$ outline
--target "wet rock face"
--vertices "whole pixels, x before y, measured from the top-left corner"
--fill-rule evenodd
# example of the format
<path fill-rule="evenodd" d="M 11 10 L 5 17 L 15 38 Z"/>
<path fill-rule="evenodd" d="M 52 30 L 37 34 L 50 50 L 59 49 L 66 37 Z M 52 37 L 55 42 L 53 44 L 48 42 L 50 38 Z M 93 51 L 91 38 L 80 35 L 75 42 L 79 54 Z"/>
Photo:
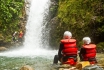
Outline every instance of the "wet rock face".
<path fill-rule="evenodd" d="M 90 65 L 85 67 L 81 70 L 104 70 L 104 69 L 96 65 Z"/>

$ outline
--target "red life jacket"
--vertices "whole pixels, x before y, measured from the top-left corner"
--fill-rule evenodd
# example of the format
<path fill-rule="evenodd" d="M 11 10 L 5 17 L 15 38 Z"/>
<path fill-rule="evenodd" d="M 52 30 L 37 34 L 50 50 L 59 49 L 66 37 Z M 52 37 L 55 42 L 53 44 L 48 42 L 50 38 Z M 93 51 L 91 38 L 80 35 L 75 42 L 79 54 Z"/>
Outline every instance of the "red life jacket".
<path fill-rule="evenodd" d="M 87 45 L 83 45 L 83 48 L 85 48 L 86 54 L 82 54 L 83 58 L 83 60 L 88 60 L 92 58 L 95 58 L 96 56 L 96 45 L 94 44 L 91 44 Z"/>
<path fill-rule="evenodd" d="M 23 33 L 22 32 L 19 34 L 19 38 L 22 38 L 23 37 Z"/>
<path fill-rule="evenodd" d="M 62 52 L 64 57 L 65 56 L 77 56 L 77 52 L 78 50 L 76 46 L 76 40 L 74 39 L 62 39 L 61 42 L 64 46 Z M 69 59 L 65 62 L 63 62 L 63 64 L 67 64 L 74 65 L 76 64 L 76 60 L 75 62 L 74 57 L 70 58 L 67 58 Z"/>
<path fill-rule="evenodd" d="M 62 44 L 63 42 L 64 48 L 62 51 L 63 55 L 77 55 L 77 52 L 78 50 L 76 46 L 76 40 L 74 39 L 62 39 L 61 42 Z"/>

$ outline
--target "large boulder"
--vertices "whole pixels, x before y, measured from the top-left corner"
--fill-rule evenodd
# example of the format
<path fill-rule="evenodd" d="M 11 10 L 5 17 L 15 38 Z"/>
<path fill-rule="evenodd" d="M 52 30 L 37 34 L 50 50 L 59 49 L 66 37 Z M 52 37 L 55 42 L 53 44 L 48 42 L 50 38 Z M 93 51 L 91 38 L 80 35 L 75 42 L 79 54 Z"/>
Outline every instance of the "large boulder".
<path fill-rule="evenodd" d="M 22 67 L 21 66 L 20 70 L 34 70 L 31 66 L 27 65 L 26 65 Z"/>
<path fill-rule="evenodd" d="M 0 51 L 6 51 L 8 49 L 5 47 L 0 47 Z"/>
<path fill-rule="evenodd" d="M 86 66 L 90 65 L 90 62 L 88 61 L 82 61 L 77 64 L 80 64 L 82 65 L 82 69 L 83 68 Z"/>
<path fill-rule="evenodd" d="M 55 69 L 53 70 L 82 70 L 82 65 L 80 64 L 75 65 L 77 66 L 71 66 L 68 64 L 64 64 L 60 65 L 55 65 L 54 67 Z"/>
<path fill-rule="evenodd" d="M 104 70 L 104 69 L 97 65 L 90 65 L 85 67 L 81 70 Z"/>

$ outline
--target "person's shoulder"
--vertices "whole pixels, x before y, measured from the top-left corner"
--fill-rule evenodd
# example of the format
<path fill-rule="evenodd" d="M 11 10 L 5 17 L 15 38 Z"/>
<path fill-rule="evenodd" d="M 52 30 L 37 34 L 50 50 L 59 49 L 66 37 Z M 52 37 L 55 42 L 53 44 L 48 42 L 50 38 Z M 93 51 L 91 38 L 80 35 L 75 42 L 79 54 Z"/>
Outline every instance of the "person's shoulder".
<path fill-rule="evenodd" d="M 70 40 L 69 38 L 70 42 L 76 42 L 76 39 L 71 38 Z"/>

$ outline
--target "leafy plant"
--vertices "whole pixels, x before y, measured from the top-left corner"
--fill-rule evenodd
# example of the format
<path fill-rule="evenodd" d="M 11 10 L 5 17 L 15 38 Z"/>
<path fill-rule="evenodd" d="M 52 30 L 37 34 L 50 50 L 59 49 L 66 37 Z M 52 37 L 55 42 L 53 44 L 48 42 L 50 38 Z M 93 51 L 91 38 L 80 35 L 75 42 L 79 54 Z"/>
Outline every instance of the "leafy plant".
<path fill-rule="evenodd" d="M 23 7 L 24 3 L 24 0 L 0 0 L 0 34 L 2 34 L 5 39 L 5 40 L 9 41 L 10 39 L 10 34 L 11 36 L 13 32 L 19 29 L 18 25 L 19 25 L 21 15 L 23 10 L 22 10 L 24 6 Z"/>
<path fill-rule="evenodd" d="M 56 23 L 57 25 L 55 29 L 55 35 L 52 35 L 58 38 L 57 40 L 59 41 L 61 39 L 64 32 L 64 31 L 68 30 L 72 32 L 74 38 L 77 39 L 78 42 L 80 42 L 84 36 L 88 36 L 91 37 L 92 41 L 97 44 L 98 43 L 102 41 L 104 41 L 104 27 L 103 29 L 104 23 L 104 1 L 102 0 L 76 0 L 78 1 L 74 0 L 59 0 L 59 4 L 58 9 L 57 18 L 59 19 L 59 23 Z"/>

